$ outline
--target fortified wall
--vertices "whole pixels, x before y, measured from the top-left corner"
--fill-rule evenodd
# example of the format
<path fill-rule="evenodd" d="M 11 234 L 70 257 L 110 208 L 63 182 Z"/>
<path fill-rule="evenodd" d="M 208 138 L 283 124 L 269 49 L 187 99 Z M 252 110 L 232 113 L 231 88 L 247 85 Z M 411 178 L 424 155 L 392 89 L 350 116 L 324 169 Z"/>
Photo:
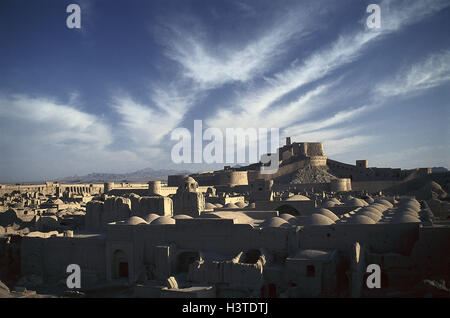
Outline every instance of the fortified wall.
<path fill-rule="evenodd" d="M 51 195 L 55 193 L 62 193 L 67 191 L 72 193 L 79 194 L 89 194 L 94 195 L 102 193 L 104 188 L 104 184 L 61 184 L 57 182 L 46 182 L 43 184 L 35 184 L 29 185 L 25 184 L 7 185 L 4 184 L 0 185 L 0 196 L 14 192 L 24 193 L 29 192 L 36 192 L 41 193 L 45 195 Z"/>
<path fill-rule="evenodd" d="M 238 171 L 234 170 L 229 167 L 225 167 L 224 170 L 194 174 L 190 175 L 198 182 L 199 186 L 221 186 L 230 187 L 248 185 L 248 171 Z"/>

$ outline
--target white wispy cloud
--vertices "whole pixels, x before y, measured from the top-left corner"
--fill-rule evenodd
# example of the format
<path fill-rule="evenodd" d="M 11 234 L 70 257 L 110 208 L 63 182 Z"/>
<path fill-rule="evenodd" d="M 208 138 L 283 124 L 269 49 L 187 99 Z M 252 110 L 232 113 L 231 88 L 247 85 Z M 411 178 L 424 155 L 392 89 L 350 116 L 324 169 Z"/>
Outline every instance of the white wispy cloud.
<path fill-rule="evenodd" d="M 175 74 L 172 82 L 166 86 L 153 87 L 150 101 L 141 104 L 125 93 L 113 98 L 112 108 L 120 115 L 119 126 L 124 135 L 129 137 L 135 145 L 135 151 L 142 154 L 158 153 L 157 158 L 167 144 L 165 137 L 175 128 L 179 126 L 189 112 L 210 89 L 220 87 L 225 84 L 235 82 L 247 82 L 263 74 L 285 50 L 288 46 L 288 41 L 294 38 L 298 39 L 308 33 L 306 25 L 300 23 L 302 17 L 306 17 L 308 12 L 288 11 L 271 27 L 267 27 L 259 37 L 251 39 L 245 45 L 238 45 L 227 43 L 221 43 L 217 46 L 211 46 L 206 39 L 205 32 L 198 20 L 193 23 L 193 27 L 188 31 L 182 28 L 177 24 L 165 24 L 166 30 L 164 39 L 159 38 L 166 48 L 165 54 L 168 58 L 177 62 L 181 67 L 181 73 Z"/>
<path fill-rule="evenodd" d="M 16 95 L 11 97 L 3 96 L 0 97 L 0 117 L 17 120 L 23 123 L 32 123 L 43 126 L 42 132 L 49 131 L 46 136 L 46 140 L 53 143 L 61 144 L 78 142 L 82 144 L 91 144 L 102 147 L 106 146 L 112 142 L 112 136 L 108 126 L 98 117 L 80 110 L 71 105 L 65 105 L 54 100 L 42 97 L 35 98 L 24 95 Z"/>
<path fill-rule="evenodd" d="M 323 140 L 327 148 L 327 153 L 332 154 L 336 154 L 348 150 L 350 146 L 356 146 L 355 142 L 360 144 L 369 140 L 370 136 L 357 136 L 353 135 L 361 128 L 354 129 L 354 124 L 358 118 L 374 110 L 378 109 L 389 102 L 392 98 L 399 96 L 410 97 L 416 94 L 422 93 L 429 89 L 443 85 L 450 81 L 450 51 L 435 53 L 411 66 L 405 70 L 401 71 L 377 85 L 370 94 L 373 103 L 356 108 L 344 110 L 324 119 L 291 126 L 284 130 L 285 134 L 299 140 Z M 340 129 L 326 129 L 326 128 L 345 123 L 350 124 Z M 406 150 L 401 153 L 402 158 L 408 155 L 413 150 Z M 399 154 L 388 154 L 393 157 L 393 161 L 400 159 Z M 419 147 L 422 154 L 428 147 Z M 341 138 L 343 135 L 354 136 L 346 138 Z M 328 152 L 328 147 L 330 147 L 330 152 Z"/>
<path fill-rule="evenodd" d="M 122 136 L 125 136 L 133 143 L 129 145 L 132 151 L 148 160 L 153 159 L 157 159 L 161 161 L 167 160 L 168 155 L 166 137 L 173 130 L 179 126 L 185 115 L 194 105 L 201 93 L 198 90 L 186 91 L 178 86 L 177 83 L 169 84 L 164 89 L 159 86 L 153 86 L 150 93 L 149 100 L 145 103 L 140 103 L 136 101 L 128 95 L 122 94 L 114 97 L 111 105 L 114 111 L 120 116 L 119 123 L 119 131 Z"/>
<path fill-rule="evenodd" d="M 329 127 L 347 122 L 352 120 L 374 108 L 374 106 L 369 106 L 365 105 L 354 109 L 349 109 L 338 112 L 332 116 L 325 119 L 314 121 L 307 122 L 302 124 L 291 126 L 285 129 L 285 133 L 288 135 L 297 135 L 307 133 L 313 131 L 320 130 Z"/>
<path fill-rule="evenodd" d="M 257 128 L 261 127 L 266 128 L 283 128 L 299 120 L 304 119 L 309 114 L 317 109 L 318 105 L 324 102 L 320 97 L 333 85 L 331 83 L 326 85 L 320 85 L 313 89 L 297 97 L 296 99 L 277 108 L 268 109 L 256 116 L 252 110 L 253 109 L 244 110 L 239 113 L 232 109 L 221 109 L 215 116 L 207 118 L 206 122 L 208 126 L 221 128 L 224 129 L 230 127 L 252 127 Z"/>
<path fill-rule="evenodd" d="M 336 113 L 330 117 L 320 120 L 312 121 L 301 124 L 291 126 L 285 129 L 285 133 L 290 136 L 297 135 L 301 135 L 313 131 L 318 131 L 325 128 L 344 123 L 351 123 L 359 117 L 379 108 L 392 98 L 401 95 L 408 97 L 415 94 L 424 92 L 429 89 L 443 85 L 450 81 L 450 50 L 444 52 L 436 53 L 413 65 L 406 70 L 399 72 L 393 76 L 384 80 L 380 83 L 368 94 L 373 102 L 367 105 L 352 109 L 347 109 Z"/>
<path fill-rule="evenodd" d="M 313 53 L 301 63 L 294 63 L 287 69 L 276 73 L 272 76 L 266 78 L 266 84 L 257 89 L 252 88 L 247 94 L 241 94 L 232 104 L 229 111 L 219 111 L 207 121 L 212 126 L 219 124 L 223 127 L 234 127 L 236 123 L 235 118 L 248 122 L 260 122 L 259 118 L 267 115 L 266 110 L 277 103 L 282 97 L 295 90 L 324 78 L 336 70 L 357 60 L 371 43 L 422 19 L 450 5 L 447 1 L 419 1 L 412 3 L 404 3 L 400 5 L 391 1 L 385 1 L 380 4 L 382 8 L 382 27 L 377 30 L 367 30 L 361 24 L 361 31 L 342 35 L 331 44 Z M 278 115 L 272 118 L 274 123 L 279 122 L 277 116 L 283 116 L 283 110 L 291 105 L 283 105 L 278 107 Z M 297 110 L 301 112 L 301 103 Z"/>
<path fill-rule="evenodd" d="M 0 157 L 0 165 L 4 170 L 23 160 L 24 175 L 35 173 L 44 162 L 48 172 L 77 171 L 81 170 L 102 171 L 106 162 L 109 169 L 130 170 L 147 166 L 149 161 L 163 160 L 168 156 L 166 136 L 188 117 L 189 113 L 210 90 L 230 84 L 241 84 L 241 88 L 232 92 L 217 112 L 203 114 L 207 126 L 222 128 L 233 127 L 278 127 L 296 140 L 311 141 L 323 141 L 328 155 L 344 153 L 355 147 L 373 142 L 379 136 L 366 136 L 360 126 L 352 125 L 356 119 L 398 96 L 409 96 L 448 83 L 450 79 L 450 51 L 435 54 L 377 85 L 368 95 L 369 102 L 358 104 L 363 106 L 342 110 L 336 113 L 325 112 L 336 101 L 329 97 L 337 81 L 331 78 L 340 69 L 360 59 L 371 46 L 386 36 L 424 19 L 450 5 L 449 1 L 433 0 L 409 1 L 385 1 L 380 2 L 382 10 L 382 22 L 380 30 L 367 30 L 362 19 L 360 29 L 339 35 L 330 43 L 320 47 L 301 60 L 296 60 L 280 70 L 281 59 L 286 66 L 285 54 L 302 45 L 300 41 L 323 22 L 308 9 L 297 10 L 278 16 L 278 21 L 268 21 L 265 28 L 245 42 L 234 43 L 209 41 L 215 35 L 204 27 L 194 28 L 197 32 L 189 31 L 178 25 L 167 25 L 170 36 L 164 40 L 165 56 L 179 67 L 172 78 L 151 88 L 148 101 L 124 94 L 113 95 L 111 106 L 118 116 L 117 129 L 100 117 L 78 107 L 76 94 L 66 104 L 50 98 L 23 95 L 0 96 L 0 147 L 3 151 Z M 121 136 L 129 142 L 125 150 L 111 150 L 111 146 Z M 322 119 L 313 121 L 310 115 L 323 111 Z M 36 163 L 28 167 L 26 158 L 34 157 Z M 412 154 L 405 151 L 399 159 Z M 424 155 L 428 149 L 422 149 L 420 155 Z M 347 126 L 338 129 L 337 125 Z"/>
<path fill-rule="evenodd" d="M 63 103 L 52 98 L 37 96 L 22 95 L 0 96 L 0 147 L 2 151 L 0 158 L 1 177 L 6 181 L 22 180 L 35 181 L 44 176 L 48 178 L 62 177 L 76 173 L 87 173 L 97 171 L 111 172 L 116 171 L 127 171 L 131 168 L 137 168 L 143 165 L 144 161 L 133 153 L 125 150 L 112 151 L 109 147 L 115 138 L 112 128 L 101 117 L 88 113 L 71 103 L 77 98 L 70 98 L 70 103 Z"/>
<path fill-rule="evenodd" d="M 376 87 L 375 92 L 380 99 L 384 99 L 395 96 L 404 95 L 408 96 L 412 94 L 423 92 L 425 90 L 440 86 L 449 82 L 450 80 L 450 51 L 446 51 L 433 54 L 424 60 L 416 64 L 404 71 L 399 73 L 392 79 L 381 84 Z"/>
<path fill-rule="evenodd" d="M 274 62 L 288 47 L 289 41 L 295 36 L 297 40 L 311 31 L 308 24 L 299 22 L 309 20 L 306 10 L 292 10 L 281 17 L 272 27 L 268 27 L 258 38 L 252 39 L 247 44 L 237 45 L 226 43 L 221 43 L 215 46 L 208 44 L 206 31 L 202 29 L 190 32 L 175 25 L 168 26 L 170 36 L 164 39 L 164 44 L 167 49 L 166 56 L 180 64 L 183 70 L 183 75 L 202 85 L 206 89 L 232 82 L 245 82 L 262 75 L 273 66 Z"/>
<path fill-rule="evenodd" d="M 444 9 L 450 6 L 449 2 L 445 0 L 418 0 L 414 1 L 408 0 L 385 0 L 380 3 L 381 10 L 381 27 L 383 32 L 388 32 L 388 33 L 396 31 L 406 26 L 427 18 L 435 13 Z"/>
<path fill-rule="evenodd" d="M 360 126 L 350 127 L 343 129 L 337 128 L 333 129 L 324 129 L 312 131 L 304 132 L 288 132 L 284 133 L 288 136 L 291 136 L 294 140 L 305 141 L 326 141 L 338 138 L 342 138 L 343 136 L 347 136 L 352 135 L 361 130 L 363 126 L 359 125 Z"/>
<path fill-rule="evenodd" d="M 356 149 L 361 148 L 361 146 L 370 144 L 375 140 L 379 138 L 379 136 L 370 135 L 355 135 L 350 137 L 338 138 L 323 141 L 326 150 L 327 156 L 332 156 L 349 152 L 353 151 Z"/>

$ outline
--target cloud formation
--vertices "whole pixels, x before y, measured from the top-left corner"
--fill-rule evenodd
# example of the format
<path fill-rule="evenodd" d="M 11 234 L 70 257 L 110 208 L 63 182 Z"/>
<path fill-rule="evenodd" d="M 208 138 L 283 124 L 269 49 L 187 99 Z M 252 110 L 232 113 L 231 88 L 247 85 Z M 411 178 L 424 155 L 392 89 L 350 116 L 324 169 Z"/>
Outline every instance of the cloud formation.
<path fill-rule="evenodd" d="M 442 111 L 445 94 L 442 89 L 450 80 L 450 49 L 444 41 L 432 47 L 423 46 L 411 55 L 406 50 L 401 59 L 393 62 L 397 41 L 411 48 L 409 31 L 417 24 L 432 29 L 430 18 L 449 11 L 450 2 L 441 0 L 400 1 L 385 0 L 380 2 L 382 20 L 380 29 L 370 31 L 365 24 L 367 13 L 350 2 L 299 2 L 252 6 L 237 0 L 226 7 L 233 12 L 222 12 L 212 3 L 207 11 L 215 12 L 211 18 L 203 11 L 188 10 L 183 6 L 174 10 L 167 9 L 164 18 L 141 21 L 142 25 L 150 24 L 151 34 L 145 33 L 147 43 L 133 34 L 124 37 L 129 43 L 118 43 L 115 51 L 110 39 L 105 43 L 93 32 L 89 32 L 90 47 L 82 46 L 84 51 L 68 58 L 74 61 L 82 60 L 81 56 L 99 57 L 88 50 L 103 42 L 109 55 L 101 58 L 116 62 L 108 65 L 103 87 L 87 77 L 89 69 L 83 63 L 66 66 L 69 72 L 82 74 L 77 95 L 67 101 L 67 87 L 53 80 L 62 74 L 48 68 L 51 75 L 40 82 L 53 81 L 41 93 L 37 82 L 35 92 L 2 89 L 0 96 L 0 146 L 7 151 L 0 159 L 2 171 L 20 171 L 16 167 L 31 167 L 19 173 L 25 176 L 44 165 L 47 176 L 56 167 L 55 175 L 66 175 L 65 171 L 128 171 L 147 167 L 176 168 L 170 160 L 171 141 L 170 134 L 176 127 L 185 126 L 191 129 L 194 119 L 203 119 L 203 128 L 280 128 L 281 137 L 291 136 L 294 141 L 323 141 L 328 155 L 345 157 L 354 147 L 361 149 L 386 137 L 383 115 L 389 118 L 413 97 L 433 95 L 430 102 Z M 17 82 L 26 82 L 33 78 L 23 69 L 24 78 L 15 77 L 19 72 L 13 66 L 7 75 Z M 101 107 L 85 101 L 98 93 L 106 97 Z M 135 58 L 137 74 L 126 74 L 127 64 L 133 64 Z M 21 65 L 10 56 L 2 66 Z M 342 18 L 330 19 L 334 10 L 343 14 Z M 45 65 L 46 55 L 33 58 Z M 379 124 L 379 129 L 366 129 L 373 122 Z M 427 34 L 417 34 L 418 41 Z M 380 60 L 391 62 L 386 67 Z M 103 92 L 104 87 L 116 89 Z M 230 26 L 233 21 L 241 27 Z M 136 76 L 135 82 L 127 83 Z"/>
<path fill-rule="evenodd" d="M 450 81 L 450 50 L 433 54 L 427 58 L 425 60 L 415 64 L 405 71 L 399 73 L 391 80 L 385 82 L 377 86 L 376 93 L 380 95 L 379 98 L 387 98 L 397 96 L 407 96 L 425 91 L 445 84 Z"/>

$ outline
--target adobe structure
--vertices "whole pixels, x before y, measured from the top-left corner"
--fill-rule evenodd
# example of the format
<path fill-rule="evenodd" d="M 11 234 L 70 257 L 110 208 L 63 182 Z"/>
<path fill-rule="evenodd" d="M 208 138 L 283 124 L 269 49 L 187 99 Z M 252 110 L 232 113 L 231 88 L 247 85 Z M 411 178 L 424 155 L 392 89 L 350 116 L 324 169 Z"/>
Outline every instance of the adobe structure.
<path fill-rule="evenodd" d="M 1 185 L 0 190 L 0 281 L 0 294 L 6 297 L 26 297 L 32 292 L 45 295 L 66 296 L 114 295 L 120 297 L 432 297 L 449 297 L 450 267 L 450 226 L 449 173 L 434 174 L 428 169 L 409 170 L 370 168 L 366 160 L 357 160 L 354 166 L 326 158 L 322 143 L 293 143 L 287 138 L 287 143 L 279 149 L 279 171 L 272 175 L 261 175 L 259 164 L 191 175 L 169 176 L 167 185 L 158 181 L 151 181 L 146 184 L 111 183 L 86 185 L 67 185 L 49 182 L 44 185 Z M 74 291 L 66 286 L 67 266 L 75 263 L 81 268 L 81 288 Z M 381 288 L 368 288 L 368 267 L 371 263 L 380 267 Z"/>
<path fill-rule="evenodd" d="M 227 166 L 222 170 L 210 172 L 206 172 L 190 175 L 202 186 L 211 186 L 226 187 L 232 190 L 241 189 L 259 179 L 273 180 L 277 189 L 282 190 L 296 189 L 301 190 L 311 189 L 333 191 L 337 192 L 354 190 L 375 192 L 384 190 L 409 180 L 431 174 L 431 168 L 421 168 L 409 170 L 386 168 L 369 167 L 368 160 L 356 160 L 355 165 L 348 164 L 329 159 L 324 153 L 324 148 L 322 142 L 291 142 L 291 137 L 286 137 L 286 144 L 278 149 L 279 163 L 279 170 L 273 174 L 261 174 L 260 169 L 262 164 L 258 163 L 243 167 L 233 168 Z M 169 176 L 168 186 L 178 186 L 185 175 Z"/>

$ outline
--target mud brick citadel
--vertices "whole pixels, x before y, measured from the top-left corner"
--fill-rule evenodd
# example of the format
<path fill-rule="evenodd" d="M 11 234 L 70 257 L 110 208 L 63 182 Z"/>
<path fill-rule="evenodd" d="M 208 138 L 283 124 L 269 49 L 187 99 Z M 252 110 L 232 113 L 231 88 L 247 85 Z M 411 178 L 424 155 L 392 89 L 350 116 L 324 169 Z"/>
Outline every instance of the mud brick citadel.
<path fill-rule="evenodd" d="M 81 293 L 118 291 L 129 297 L 355 297 L 435 296 L 447 295 L 450 276 L 450 203 L 448 195 L 449 173 L 433 173 L 427 168 L 408 170 L 370 167 L 367 160 L 356 160 L 355 165 L 335 161 L 326 156 L 322 143 L 293 142 L 287 137 L 286 144 L 279 149 L 279 170 L 273 175 L 260 174 L 260 164 L 189 175 L 169 175 L 167 182 L 151 181 L 145 184 L 116 183 L 92 184 L 61 184 L 53 181 L 38 185 L 0 185 L 0 278 L 3 282 L 1 292 L 5 295 L 31 292 L 60 295 L 67 292 L 66 269 L 69 264 L 78 264 L 81 269 Z M 369 289 L 366 284 L 368 264 L 377 264 L 381 270 L 381 288 Z"/>

